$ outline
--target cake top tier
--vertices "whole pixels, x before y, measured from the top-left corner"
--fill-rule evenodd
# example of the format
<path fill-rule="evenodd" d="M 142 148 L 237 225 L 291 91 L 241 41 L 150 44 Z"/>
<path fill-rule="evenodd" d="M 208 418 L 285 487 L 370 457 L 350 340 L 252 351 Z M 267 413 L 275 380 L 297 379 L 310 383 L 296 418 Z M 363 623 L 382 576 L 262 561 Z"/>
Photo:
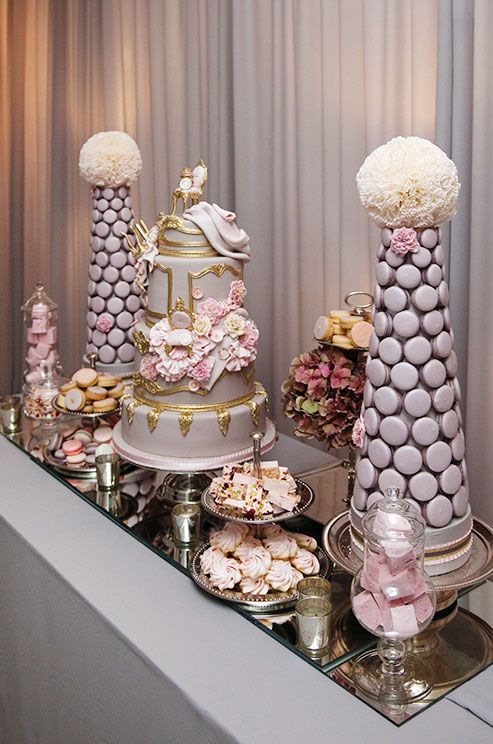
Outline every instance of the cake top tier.
<path fill-rule="evenodd" d="M 359 195 L 370 216 L 378 226 L 391 228 L 408 227 L 419 229 L 436 226 L 441 223 L 449 221 L 456 214 L 456 204 L 460 185 L 455 165 L 440 148 L 428 140 L 413 136 L 409 137 L 397 137 L 377 148 L 366 158 L 356 177 Z"/>

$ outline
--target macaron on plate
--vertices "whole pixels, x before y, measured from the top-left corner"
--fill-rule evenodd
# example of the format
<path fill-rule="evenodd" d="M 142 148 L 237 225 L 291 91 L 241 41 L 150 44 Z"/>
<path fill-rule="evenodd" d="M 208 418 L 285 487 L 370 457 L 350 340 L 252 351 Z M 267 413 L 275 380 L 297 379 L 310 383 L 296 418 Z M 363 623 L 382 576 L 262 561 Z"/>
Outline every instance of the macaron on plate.
<path fill-rule="evenodd" d="M 99 374 L 91 368 L 81 368 L 75 372 L 71 379 L 61 386 L 59 393 L 53 398 L 52 405 L 56 411 L 65 415 L 96 419 L 114 414 L 120 415 L 120 401 L 124 393 L 124 385 L 121 378 L 103 373 Z"/>

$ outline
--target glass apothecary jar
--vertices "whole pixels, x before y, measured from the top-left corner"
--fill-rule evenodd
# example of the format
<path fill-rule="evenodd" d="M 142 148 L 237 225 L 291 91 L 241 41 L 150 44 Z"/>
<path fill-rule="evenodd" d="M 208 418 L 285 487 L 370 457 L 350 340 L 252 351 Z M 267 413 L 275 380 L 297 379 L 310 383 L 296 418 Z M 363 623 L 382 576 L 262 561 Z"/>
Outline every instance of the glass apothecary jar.
<path fill-rule="evenodd" d="M 63 381 L 63 374 L 58 351 L 58 339 L 57 306 L 47 295 L 42 284 L 38 283 L 33 294 L 23 306 L 25 341 L 24 345 L 26 366 L 23 377 L 23 404 L 25 416 L 35 419 L 53 419 L 59 416 L 51 404 Z"/>
<path fill-rule="evenodd" d="M 363 518 L 364 550 L 363 566 L 353 579 L 351 590 L 352 611 L 363 627 L 380 638 L 376 650 L 362 655 L 354 665 L 353 678 L 360 690 L 372 697 L 378 697 L 384 702 L 403 704 L 425 695 L 432 687 L 432 673 L 425 663 L 413 656 L 406 657 L 405 640 L 415 636 L 428 626 L 434 615 L 436 604 L 434 585 L 424 570 L 425 523 L 420 513 L 401 497 L 399 489 L 393 488 L 388 490 L 385 498 L 377 502 Z"/>

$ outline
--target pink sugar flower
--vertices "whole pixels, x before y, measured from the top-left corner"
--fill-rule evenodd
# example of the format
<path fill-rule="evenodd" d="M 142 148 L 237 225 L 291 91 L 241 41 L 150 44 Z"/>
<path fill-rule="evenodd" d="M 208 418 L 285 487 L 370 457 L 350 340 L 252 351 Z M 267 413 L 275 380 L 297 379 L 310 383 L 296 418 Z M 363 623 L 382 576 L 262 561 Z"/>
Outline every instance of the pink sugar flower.
<path fill-rule="evenodd" d="M 150 380 L 154 380 L 157 378 L 158 374 L 155 364 L 151 356 L 147 356 L 142 358 L 140 365 L 140 372 L 144 378 Z"/>
<path fill-rule="evenodd" d="M 214 361 L 209 359 L 202 359 L 198 364 L 193 367 L 189 374 L 193 379 L 199 382 L 203 382 L 209 379 L 213 368 Z"/>
<path fill-rule="evenodd" d="M 242 305 L 247 294 L 247 290 L 243 281 L 241 280 L 237 280 L 232 282 L 230 288 L 227 300 L 229 302 L 232 309 L 236 308 Z"/>
<path fill-rule="evenodd" d="M 224 309 L 222 304 L 214 299 L 210 297 L 197 305 L 198 315 L 204 315 L 208 317 L 211 321 L 213 325 L 217 324 L 220 319 L 224 313 Z"/>
<path fill-rule="evenodd" d="M 363 447 L 366 431 L 363 419 L 360 416 L 354 423 L 352 431 L 352 441 L 355 446 L 359 449 Z"/>
<path fill-rule="evenodd" d="M 415 230 L 413 228 L 404 227 L 398 228 L 393 231 L 391 241 L 391 248 L 393 252 L 400 256 L 404 256 L 409 252 L 415 253 L 419 251 L 419 244 Z"/>
<path fill-rule="evenodd" d="M 96 322 L 96 329 L 101 332 L 106 334 L 113 327 L 114 323 L 114 318 L 108 315 L 104 314 L 99 316 Z"/>

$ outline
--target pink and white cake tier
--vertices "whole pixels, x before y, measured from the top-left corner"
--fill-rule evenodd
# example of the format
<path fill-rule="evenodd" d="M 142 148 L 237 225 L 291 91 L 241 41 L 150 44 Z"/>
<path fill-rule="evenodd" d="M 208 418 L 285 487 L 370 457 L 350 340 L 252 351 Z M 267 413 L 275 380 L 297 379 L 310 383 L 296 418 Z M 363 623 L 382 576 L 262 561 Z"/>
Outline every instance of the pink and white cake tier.
<path fill-rule="evenodd" d="M 182 215 L 159 215 L 155 226 L 148 231 L 141 224 L 136 262 L 138 283 L 145 298 L 145 317 L 133 326 L 136 357 L 133 394 L 123 402 L 121 426 L 117 427 L 115 443 L 121 455 L 138 464 L 169 470 L 199 470 L 249 458 L 252 451 L 251 435 L 255 430 L 265 433 L 261 448 L 265 451 L 274 443 L 275 430 L 266 413 L 266 394 L 261 384 L 255 381 L 258 329 L 243 305 L 247 292 L 243 279 L 244 263 L 250 260 L 249 237 L 235 225 L 235 215 L 203 201 L 191 205 Z"/>
<path fill-rule="evenodd" d="M 356 553 L 362 555 L 361 520 L 365 512 L 392 487 L 399 488 L 422 514 L 427 525 L 425 535 L 425 567 L 430 576 L 447 573 L 464 565 L 470 556 L 472 523 L 465 458 L 465 444 L 460 406 L 461 394 L 457 374 L 457 357 L 454 351 L 442 232 L 437 225 L 454 217 L 459 185 L 455 164 L 432 142 L 415 137 L 398 137 L 371 153 L 358 173 L 357 181 L 361 200 L 382 231 L 377 253 L 374 318 L 366 369 L 367 377 L 357 435 L 359 451 L 356 467 L 356 480 L 350 511 L 352 543 Z"/>

